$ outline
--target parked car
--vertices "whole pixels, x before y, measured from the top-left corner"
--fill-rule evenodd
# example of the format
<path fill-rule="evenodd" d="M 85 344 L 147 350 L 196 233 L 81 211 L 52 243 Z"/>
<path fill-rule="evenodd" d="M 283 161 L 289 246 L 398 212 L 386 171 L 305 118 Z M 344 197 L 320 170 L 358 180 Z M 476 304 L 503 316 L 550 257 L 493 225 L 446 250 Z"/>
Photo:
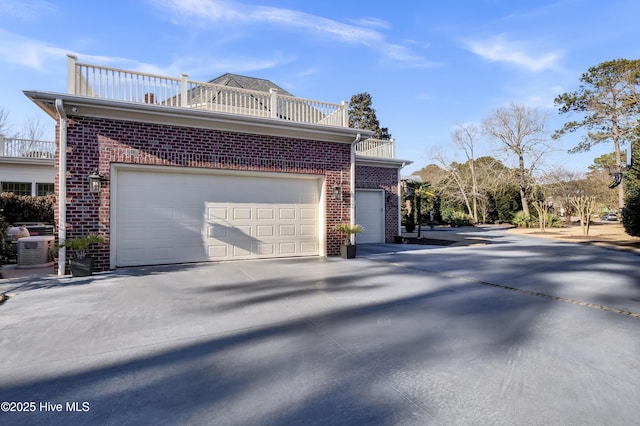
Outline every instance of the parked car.
<path fill-rule="evenodd" d="M 618 219 L 618 218 L 617 214 L 613 213 L 608 213 L 601 216 L 600 219 L 606 221 L 617 221 Z"/>

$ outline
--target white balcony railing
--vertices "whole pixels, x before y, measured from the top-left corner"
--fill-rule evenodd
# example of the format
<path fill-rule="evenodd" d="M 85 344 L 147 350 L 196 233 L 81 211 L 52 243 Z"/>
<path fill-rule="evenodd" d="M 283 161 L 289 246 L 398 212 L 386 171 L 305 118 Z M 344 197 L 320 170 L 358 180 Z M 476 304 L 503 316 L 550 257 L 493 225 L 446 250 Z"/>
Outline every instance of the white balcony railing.
<path fill-rule="evenodd" d="M 0 135 L 0 156 L 9 157 L 29 158 L 54 159 L 56 147 L 55 142 L 48 141 L 14 138 L 8 138 Z"/>
<path fill-rule="evenodd" d="M 366 139 L 366 140 L 357 143 L 355 149 L 356 154 L 360 156 L 388 158 L 395 158 L 395 140 Z"/>
<path fill-rule="evenodd" d="M 189 80 L 187 74 L 182 74 L 180 79 L 80 63 L 75 56 L 68 55 L 68 93 L 75 95 L 137 103 L 148 103 L 163 106 L 180 107 L 285 120 L 308 124 L 314 124 L 338 127 L 348 127 L 347 103 L 334 104 L 280 95 L 274 89 L 269 93 Z"/>

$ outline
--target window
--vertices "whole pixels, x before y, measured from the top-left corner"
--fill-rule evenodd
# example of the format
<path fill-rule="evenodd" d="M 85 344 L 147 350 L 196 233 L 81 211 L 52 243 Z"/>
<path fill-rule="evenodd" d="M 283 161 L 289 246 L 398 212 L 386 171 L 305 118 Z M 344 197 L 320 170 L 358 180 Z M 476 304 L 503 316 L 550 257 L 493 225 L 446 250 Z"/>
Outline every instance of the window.
<path fill-rule="evenodd" d="M 54 193 L 54 184 L 52 183 L 37 183 L 36 185 L 37 189 L 36 194 L 38 196 L 43 196 L 50 195 Z"/>
<path fill-rule="evenodd" d="M 17 195 L 21 195 L 31 196 L 31 183 L 21 182 L 2 182 L 2 192 L 11 192 Z"/>

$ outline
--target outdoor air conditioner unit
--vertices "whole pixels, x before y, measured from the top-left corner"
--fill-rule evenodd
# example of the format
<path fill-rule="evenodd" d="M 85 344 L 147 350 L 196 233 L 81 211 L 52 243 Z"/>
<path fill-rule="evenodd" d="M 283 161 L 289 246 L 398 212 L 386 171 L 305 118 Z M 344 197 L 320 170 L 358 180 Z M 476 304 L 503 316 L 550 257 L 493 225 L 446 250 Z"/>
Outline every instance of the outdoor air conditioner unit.
<path fill-rule="evenodd" d="M 34 268 L 51 266 L 53 263 L 52 259 L 54 243 L 54 236 L 50 235 L 45 235 L 41 236 L 37 236 L 20 238 L 17 242 L 18 246 L 17 253 L 17 268 Z"/>

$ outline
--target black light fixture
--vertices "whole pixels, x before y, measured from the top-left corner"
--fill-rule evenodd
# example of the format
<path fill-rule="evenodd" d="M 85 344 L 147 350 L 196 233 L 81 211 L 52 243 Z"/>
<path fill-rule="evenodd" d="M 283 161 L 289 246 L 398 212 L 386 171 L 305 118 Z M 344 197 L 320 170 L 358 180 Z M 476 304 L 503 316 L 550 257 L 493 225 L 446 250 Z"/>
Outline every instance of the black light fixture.
<path fill-rule="evenodd" d="M 100 192 L 101 184 L 101 180 L 103 176 L 99 174 L 97 169 L 96 169 L 88 176 L 89 184 L 89 193 L 92 194 L 99 194 Z"/>
<path fill-rule="evenodd" d="M 334 185 L 332 189 L 332 194 L 334 199 L 339 200 L 343 199 L 342 198 L 342 189 L 340 185 Z"/>

